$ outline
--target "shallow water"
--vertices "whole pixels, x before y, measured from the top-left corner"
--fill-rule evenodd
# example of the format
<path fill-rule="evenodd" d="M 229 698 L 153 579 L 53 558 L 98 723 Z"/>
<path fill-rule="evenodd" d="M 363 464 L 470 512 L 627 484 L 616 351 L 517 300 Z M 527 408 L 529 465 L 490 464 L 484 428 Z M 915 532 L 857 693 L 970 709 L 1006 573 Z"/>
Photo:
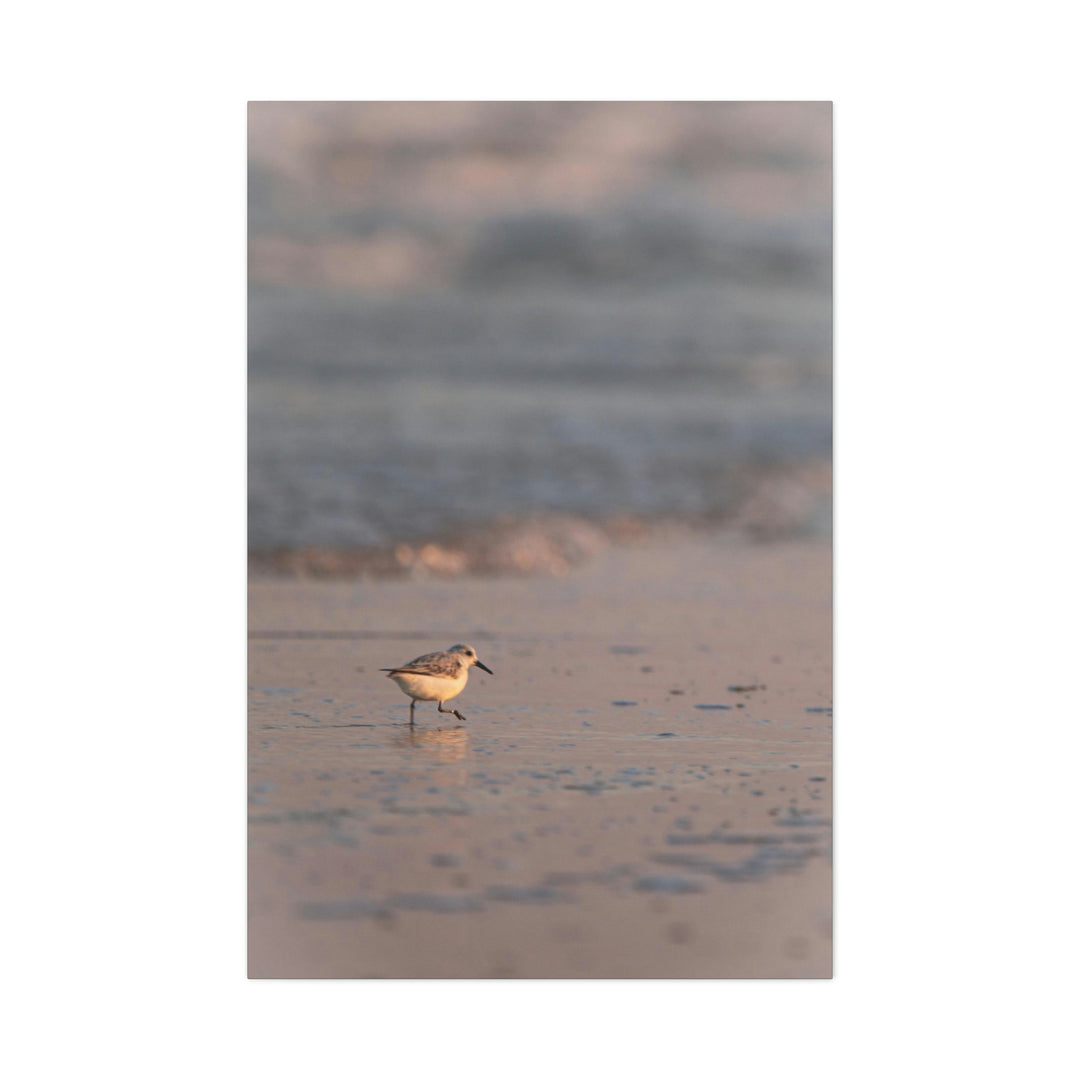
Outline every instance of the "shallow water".
<path fill-rule="evenodd" d="M 249 869 L 252 973 L 260 977 L 827 977 L 831 963 L 831 644 L 829 547 L 821 542 L 745 544 L 724 533 L 614 548 L 561 579 L 471 577 L 453 580 L 255 581 L 250 585 Z M 378 669 L 461 640 L 474 642 L 496 675 L 475 671 L 457 704 L 470 720 L 449 723 L 423 702 L 410 728 L 408 699 Z"/>

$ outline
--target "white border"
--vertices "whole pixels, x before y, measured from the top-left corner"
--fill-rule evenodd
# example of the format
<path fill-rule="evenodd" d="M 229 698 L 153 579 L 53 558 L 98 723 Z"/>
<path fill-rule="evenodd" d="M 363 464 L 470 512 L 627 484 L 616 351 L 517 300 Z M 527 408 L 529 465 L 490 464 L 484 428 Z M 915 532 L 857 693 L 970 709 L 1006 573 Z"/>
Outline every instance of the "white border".
<path fill-rule="evenodd" d="M 19 998 L 9 1050 L 54 1076 L 100 1061 L 114 1076 L 489 1075 L 738 1073 L 757 1076 L 1055 1074 L 1063 1045 L 1076 936 L 1070 932 L 1071 799 L 1076 754 L 1069 679 L 1075 655 L 1074 407 L 1076 226 L 1071 43 L 1060 4 L 1033 3 L 1006 18 L 981 5 L 942 2 L 897 8 L 781 3 L 731 7 L 551 4 L 511 16 L 505 6 L 410 5 L 395 17 L 361 6 L 22 9 L 15 18 L 7 177 L 8 465 L 11 684 L 5 800 L 14 874 L 5 901 L 12 950 L 5 968 Z M 837 149 L 838 749 L 837 979 L 830 983 L 248 983 L 243 977 L 243 836 L 236 828 L 242 747 L 244 443 L 243 202 L 246 99 L 834 99 Z"/>

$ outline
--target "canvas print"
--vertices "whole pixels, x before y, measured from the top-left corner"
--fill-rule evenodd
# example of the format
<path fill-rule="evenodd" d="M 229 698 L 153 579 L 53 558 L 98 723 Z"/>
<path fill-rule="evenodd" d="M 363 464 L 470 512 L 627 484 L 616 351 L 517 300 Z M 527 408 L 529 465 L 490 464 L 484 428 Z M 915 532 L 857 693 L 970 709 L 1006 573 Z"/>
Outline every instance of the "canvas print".
<path fill-rule="evenodd" d="M 248 949 L 250 978 L 415 979 L 823 979 L 832 975 L 832 109 L 828 102 L 253 102 L 249 104 Z"/>

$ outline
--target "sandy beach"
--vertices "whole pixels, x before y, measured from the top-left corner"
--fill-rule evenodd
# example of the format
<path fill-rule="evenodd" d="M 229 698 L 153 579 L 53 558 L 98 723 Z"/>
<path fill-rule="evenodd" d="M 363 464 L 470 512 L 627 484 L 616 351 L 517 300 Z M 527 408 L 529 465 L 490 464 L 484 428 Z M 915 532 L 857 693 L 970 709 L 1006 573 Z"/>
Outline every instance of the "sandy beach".
<path fill-rule="evenodd" d="M 827 540 L 754 545 L 732 532 L 617 547 L 565 576 L 337 582 L 259 580 L 250 582 L 249 975 L 259 978 L 829 978 L 832 958 L 831 550 Z M 408 700 L 378 669 L 460 641 L 472 643 L 494 676 L 475 670 L 455 706 L 468 718 L 463 724 L 420 703 L 415 728 L 408 728 Z"/>

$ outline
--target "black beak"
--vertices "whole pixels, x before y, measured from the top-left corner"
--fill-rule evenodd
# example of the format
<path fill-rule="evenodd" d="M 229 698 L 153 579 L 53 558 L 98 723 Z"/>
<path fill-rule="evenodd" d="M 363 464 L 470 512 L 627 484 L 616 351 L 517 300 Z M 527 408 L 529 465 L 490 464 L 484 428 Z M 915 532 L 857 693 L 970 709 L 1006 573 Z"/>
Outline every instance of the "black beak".
<path fill-rule="evenodd" d="M 495 674 L 487 666 L 478 660 L 476 660 L 475 666 L 479 667 L 486 672 L 490 674 Z"/>

